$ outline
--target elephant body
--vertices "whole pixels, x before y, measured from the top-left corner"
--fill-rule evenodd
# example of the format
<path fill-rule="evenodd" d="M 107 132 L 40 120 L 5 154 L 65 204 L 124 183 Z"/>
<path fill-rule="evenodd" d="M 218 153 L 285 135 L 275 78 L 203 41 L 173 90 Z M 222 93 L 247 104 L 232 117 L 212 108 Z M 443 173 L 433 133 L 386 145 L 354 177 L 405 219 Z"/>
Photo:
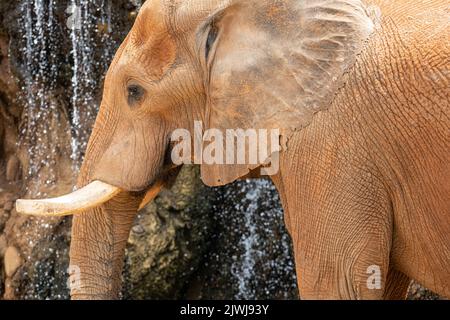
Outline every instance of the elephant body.
<path fill-rule="evenodd" d="M 435 28 L 442 27 L 445 12 L 433 9 L 433 1 L 412 6 L 397 7 L 397 2 L 383 6 L 383 23 L 347 76 L 346 83 L 337 95 L 328 111 L 318 114 L 310 125 L 292 136 L 285 154 L 281 155 L 280 173 L 274 180 L 283 198 L 286 224 L 293 240 L 300 293 L 305 298 L 349 299 L 362 298 L 404 298 L 411 278 L 445 296 L 450 296 L 450 145 L 449 71 L 450 53 L 448 25 L 445 32 L 438 33 L 425 23 L 432 21 Z M 370 274 L 368 268 L 373 265 L 380 266 L 383 286 L 380 290 L 368 290 L 366 282 Z M 417 24 L 413 29 L 411 21 Z"/>
<path fill-rule="evenodd" d="M 168 157 L 172 149 L 171 133 L 178 128 L 193 134 L 195 121 L 202 121 L 207 128 L 219 130 L 242 128 L 280 129 L 279 171 L 271 177 L 279 191 L 285 213 L 285 222 L 293 241 L 300 296 L 309 299 L 404 299 L 410 279 L 414 279 L 441 295 L 450 297 L 450 93 L 448 1 L 442 0 L 366 0 L 185 0 L 148 0 L 141 9 L 133 28 L 118 51 L 106 77 L 103 99 L 77 185 L 83 187 L 98 180 L 111 186 L 110 200 L 78 208 L 73 220 L 71 250 L 71 263 L 80 274 L 72 273 L 72 299 L 119 298 L 124 250 L 132 222 L 141 201 L 155 195 L 175 165 Z M 227 184 L 275 160 L 275 153 L 259 164 L 201 164 L 202 180 L 210 186 Z"/>

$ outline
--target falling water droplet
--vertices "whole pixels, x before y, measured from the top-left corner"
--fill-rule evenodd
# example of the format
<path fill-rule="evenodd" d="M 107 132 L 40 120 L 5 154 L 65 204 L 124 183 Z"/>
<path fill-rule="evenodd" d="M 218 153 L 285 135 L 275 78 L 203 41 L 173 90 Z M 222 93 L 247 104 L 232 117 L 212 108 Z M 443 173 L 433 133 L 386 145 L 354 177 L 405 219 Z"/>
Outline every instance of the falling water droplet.
<path fill-rule="evenodd" d="M 52 183 L 55 179 L 55 173 L 49 165 L 57 155 L 53 151 L 52 147 L 55 143 L 48 133 L 47 127 L 52 118 L 58 117 L 58 110 L 54 100 L 58 70 L 56 66 L 55 53 L 58 43 L 56 37 L 50 36 L 55 33 L 56 26 L 54 14 L 55 0 L 38 0 L 32 1 L 25 1 L 20 5 L 21 19 L 19 25 L 22 29 L 23 41 L 22 53 L 24 57 L 24 72 L 25 76 L 23 88 L 24 92 L 24 124 L 21 128 L 19 144 L 28 149 L 29 163 L 28 178 L 33 178 L 37 181 L 41 180 L 41 169 L 47 167 L 46 178 L 41 181 Z"/>

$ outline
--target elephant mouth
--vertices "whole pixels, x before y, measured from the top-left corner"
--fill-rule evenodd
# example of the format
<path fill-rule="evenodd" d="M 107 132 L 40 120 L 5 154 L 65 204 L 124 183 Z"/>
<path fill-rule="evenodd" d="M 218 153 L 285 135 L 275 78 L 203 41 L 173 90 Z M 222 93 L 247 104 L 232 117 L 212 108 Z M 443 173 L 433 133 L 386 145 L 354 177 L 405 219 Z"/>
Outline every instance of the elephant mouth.
<path fill-rule="evenodd" d="M 21 214 L 45 217 L 59 217 L 87 213 L 91 209 L 98 207 L 117 196 L 120 192 L 130 191 L 99 180 L 94 180 L 85 186 L 71 193 L 56 198 L 38 199 L 18 199 L 16 202 L 16 211 Z M 161 173 L 155 180 L 142 190 L 134 192 L 142 195 L 142 199 L 138 209 L 139 211 L 143 208 L 157 196 L 164 187 L 173 185 L 174 181 L 178 174 L 180 167 L 172 164 L 168 157 L 171 148 L 167 148 L 164 166 Z"/>
<path fill-rule="evenodd" d="M 22 214 L 46 217 L 58 217 L 65 216 L 87 212 L 91 209 L 99 206 L 112 199 L 124 190 L 120 188 L 98 180 L 96 180 L 81 188 L 69 194 L 54 198 L 42 199 L 18 199 L 16 202 L 16 211 Z M 165 184 L 163 180 L 158 180 L 148 188 L 139 207 L 140 210 L 147 204 L 154 199 Z"/>

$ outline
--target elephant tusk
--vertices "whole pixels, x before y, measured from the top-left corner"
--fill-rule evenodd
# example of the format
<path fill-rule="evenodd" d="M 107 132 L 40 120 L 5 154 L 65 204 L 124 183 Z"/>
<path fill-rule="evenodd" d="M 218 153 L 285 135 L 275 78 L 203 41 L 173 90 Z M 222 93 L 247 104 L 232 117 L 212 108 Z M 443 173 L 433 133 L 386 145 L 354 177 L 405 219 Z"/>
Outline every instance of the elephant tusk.
<path fill-rule="evenodd" d="M 69 194 L 60 197 L 54 198 L 36 200 L 34 199 L 18 199 L 16 202 L 16 211 L 20 213 L 30 215 L 54 217 L 72 215 L 98 206 L 108 201 L 121 192 L 120 188 L 108 184 L 100 181 L 94 181 L 84 187 Z"/>
<path fill-rule="evenodd" d="M 140 210 L 144 208 L 147 204 L 153 200 L 154 200 L 161 190 L 165 185 L 165 182 L 162 180 L 160 180 L 150 187 L 150 188 L 146 193 L 144 197 L 139 206 L 138 210 Z"/>

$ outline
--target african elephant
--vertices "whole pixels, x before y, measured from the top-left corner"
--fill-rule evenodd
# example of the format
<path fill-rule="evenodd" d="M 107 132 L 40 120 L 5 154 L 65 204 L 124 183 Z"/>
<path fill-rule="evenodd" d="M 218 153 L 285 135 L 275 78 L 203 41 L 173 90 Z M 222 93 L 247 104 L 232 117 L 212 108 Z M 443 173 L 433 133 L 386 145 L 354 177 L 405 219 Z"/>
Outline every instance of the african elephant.
<path fill-rule="evenodd" d="M 271 154 L 268 161 L 278 154 L 279 170 L 271 176 L 280 194 L 285 214 L 285 222 L 293 241 L 300 296 L 306 299 L 370 299 L 403 298 L 411 278 L 439 294 L 450 297 L 450 110 L 449 105 L 450 59 L 448 0 L 417 1 L 413 0 L 148 0 L 142 8 L 132 29 L 117 52 L 106 77 L 102 102 L 79 176 L 77 192 L 57 199 L 17 201 L 17 211 L 33 214 L 60 215 L 74 213 L 70 254 L 71 264 L 79 267 L 81 280 L 70 290 L 73 299 L 113 299 L 119 297 L 125 244 L 138 207 L 154 197 L 175 165 L 170 156 L 175 144 L 169 139 L 175 130 L 181 128 L 194 133 L 194 121 L 201 121 L 207 129 L 279 129 L 280 152 Z M 227 184 L 257 170 L 262 165 L 202 163 L 201 178 L 209 186 Z"/>

